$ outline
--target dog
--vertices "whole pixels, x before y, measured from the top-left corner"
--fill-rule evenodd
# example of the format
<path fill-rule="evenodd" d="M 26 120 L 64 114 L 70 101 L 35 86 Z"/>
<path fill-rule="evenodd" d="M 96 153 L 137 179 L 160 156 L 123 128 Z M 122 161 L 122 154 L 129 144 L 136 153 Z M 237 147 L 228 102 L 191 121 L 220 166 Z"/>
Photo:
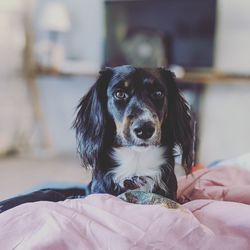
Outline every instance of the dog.
<path fill-rule="evenodd" d="M 165 68 L 158 68 L 152 69 L 134 67 L 129 65 L 124 65 L 112 68 L 106 68 L 99 72 L 99 77 L 86 95 L 81 99 L 76 112 L 76 116 L 73 126 L 75 128 L 79 154 L 85 167 L 92 169 L 92 180 L 88 186 L 90 193 L 108 193 L 116 196 L 128 190 L 139 188 L 141 190 L 158 194 L 176 201 L 177 181 L 174 171 L 176 152 L 178 146 L 182 155 L 182 165 L 185 170 L 186 174 L 190 173 L 193 161 L 193 134 L 192 121 L 188 104 L 182 96 L 177 86 L 174 74 Z"/>

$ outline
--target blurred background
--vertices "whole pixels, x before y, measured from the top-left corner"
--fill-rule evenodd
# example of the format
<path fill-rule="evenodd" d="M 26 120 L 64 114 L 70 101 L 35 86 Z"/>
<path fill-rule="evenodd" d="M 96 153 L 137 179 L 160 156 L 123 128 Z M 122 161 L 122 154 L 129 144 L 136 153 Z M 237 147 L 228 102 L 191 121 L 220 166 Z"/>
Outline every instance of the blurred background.
<path fill-rule="evenodd" d="M 132 64 L 137 66 L 154 67 L 162 66 L 169 67 L 175 72 L 180 87 L 192 107 L 193 115 L 197 122 L 196 161 L 207 165 L 217 160 L 232 158 L 250 152 L 250 14 L 250 0 L 174 0 L 68 0 L 0 0 L 0 200 L 14 195 L 44 186 L 80 184 L 88 182 L 91 175 L 82 168 L 76 154 L 76 146 L 74 132 L 71 127 L 75 114 L 75 109 L 79 100 L 94 82 L 100 68 L 104 66 L 114 66 L 124 64 Z"/>

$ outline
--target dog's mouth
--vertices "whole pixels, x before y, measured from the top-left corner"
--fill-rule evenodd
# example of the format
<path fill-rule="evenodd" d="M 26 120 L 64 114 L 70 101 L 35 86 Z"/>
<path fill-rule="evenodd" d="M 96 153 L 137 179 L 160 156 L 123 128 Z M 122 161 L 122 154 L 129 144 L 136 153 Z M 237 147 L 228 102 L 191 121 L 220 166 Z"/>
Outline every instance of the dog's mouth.
<path fill-rule="evenodd" d="M 123 138 L 119 137 L 116 140 L 116 144 L 117 146 L 132 147 L 143 148 L 147 148 L 151 146 L 160 146 L 160 143 L 152 142 L 154 143 L 146 142 L 136 142 L 132 140 L 127 140 Z"/>
<path fill-rule="evenodd" d="M 142 143 L 135 146 L 140 147 L 147 147 L 151 145 L 152 144 Z"/>
<path fill-rule="evenodd" d="M 146 148 L 152 146 L 159 146 L 160 144 L 161 143 L 157 140 L 153 140 L 155 141 L 149 142 L 135 143 L 137 142 L 133 143 L 132 147 L 133 146 L 138 147 L 143 147 L 141 148 L 145 147 Z"/>
<path fill-rule="evenodd" d="M 116 141 L 118 146 L 132 147 L 141 148 L 142 150 L 147 148 L 151 146 L 160 146 L 161 140 L 161 132 L 157 133 L 149 139 L 144 140 L 136 137 L 132 134 L 123 134 L 119 136 L 118 134 L 117 139 Z"/>

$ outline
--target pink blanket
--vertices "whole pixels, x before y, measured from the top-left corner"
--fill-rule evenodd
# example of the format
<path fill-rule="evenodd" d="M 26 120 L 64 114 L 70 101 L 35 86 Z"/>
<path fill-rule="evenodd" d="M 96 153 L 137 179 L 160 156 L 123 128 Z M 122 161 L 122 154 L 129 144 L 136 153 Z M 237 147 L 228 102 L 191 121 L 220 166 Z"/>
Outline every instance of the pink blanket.
<path fill-rule="evenodd" d="M 162 249 L 228 249 L 238 249 L 242 250 L 250 248 L 250 171 L 233 168 L 221 168 L 213 170 L 203 170 L 196 173 L 192 176 L 180 178 L 178 196 L 180 201 L 185 203 L 182 209 L 171 209 L 158 205 L 144 205 L 130 204 L 110 195 L 102 194 L 91 195 L 84 199 L 69 200 L 57 203 L 47 202 L 40 202 L 24 204 L 0 214 L 0 248 L 5 250 L 12 249 L 70 249 L 74 250 L 81 249 Z"/>

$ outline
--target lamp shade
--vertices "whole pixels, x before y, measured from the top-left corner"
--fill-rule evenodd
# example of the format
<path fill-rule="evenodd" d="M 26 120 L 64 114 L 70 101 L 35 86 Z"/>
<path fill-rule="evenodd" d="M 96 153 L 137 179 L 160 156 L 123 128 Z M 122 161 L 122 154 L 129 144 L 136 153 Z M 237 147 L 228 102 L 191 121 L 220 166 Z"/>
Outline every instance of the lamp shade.
<path fill-rule="evenodd" d="M 43 9 L 41 17 L 40 24 L 41 29 L 48 31 L 66 32 L 69 31 L 70 27 L 71 27 L 69 15 L 66 5 L 61 2 L 60 2 L 54 1 L 56 2 L 51 2 L 46 4 Z"/>

